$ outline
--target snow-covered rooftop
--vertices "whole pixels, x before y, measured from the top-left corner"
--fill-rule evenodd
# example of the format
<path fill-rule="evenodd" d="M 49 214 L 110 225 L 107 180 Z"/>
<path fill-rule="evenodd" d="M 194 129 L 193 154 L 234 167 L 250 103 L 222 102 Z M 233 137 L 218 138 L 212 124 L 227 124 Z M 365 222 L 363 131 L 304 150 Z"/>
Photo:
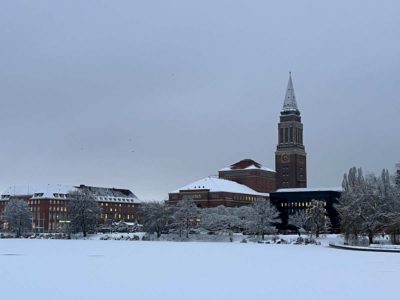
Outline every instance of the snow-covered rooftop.
<path fill-rule="evenodd" d="M 233 181 L 228 180 L 219 178 L 211 177 L 207 177 L 202 179 L 201 179 L 172 192 L 170 193 L 178 193 L 184 190 L 208 190 L 211 192 L 226 192 L 244 194 L 260 196 L 269 196 L 269 193 L 260 193 L 246 186 Z"/>
<path fill-rule="evenodd" d="M 314 192 L 325 191 L 329 191 L 342 192 L 343 191 L 342 187 L 326 187 L 328 188 L 322 187 L 311 187 L 309 188 L 287 188 L 279 189 L 275 192 Z"/>
<path fill-rule="evenodd" d="M 111 188 L 102 188 L 86 186 L 83 185 L 79 187 L 57 184 L 29 184 L 27 185 L 13 185 L 6 189 L 1 195 L 0 199 L 9 199 L 9 197 L 30 196 L 35 199 L 67 199 L 67 194 L 80 188 L 87 188 L 95 194 L 97 201 L 102 202 L 141 202 L 131 191 Z"/>
<path fill-rule="evenodd" d="M 243 160 L 231 165 L 230 166 L 219 170 L 220 171 L 226 171 L 245 170 L 262 170 L 271 172 L 275 172 L 275 170 L 262 166 L 261 164 L 251 159 L 245 159 Z"/>
<path fill-rule="evenodd" d="M 54 198 L 54 194 L 66 194 L 77 189 L 73 186 L 57 184 L 28 184 L 26 185 L 15 185 L 11 186 L 5 190 L 2 194 L 2 196 L 33 196 L 36 194 L 43 194 L 40 198 Z"/>
<path fill-rule="evenodd" d="M 246 169 L 248 170 L 252 169 L 263 170 L 271 172 L 275 172 L 275 170 L 265 167 L 264 166 L 258 167 L 254 165 L 252 165 L 250 166 L 242 169 Z M 229 171 L 238 170 L 236 169 L 232 169 L 231 167 L 227 167 L 219 170 L 220 171 Z"/>

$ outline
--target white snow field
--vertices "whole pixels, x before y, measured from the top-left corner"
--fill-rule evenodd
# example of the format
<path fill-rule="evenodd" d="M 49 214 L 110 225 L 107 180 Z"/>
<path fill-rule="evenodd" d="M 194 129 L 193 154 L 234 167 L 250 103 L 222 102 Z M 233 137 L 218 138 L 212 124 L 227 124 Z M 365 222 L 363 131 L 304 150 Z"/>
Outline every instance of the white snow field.
<path fill-rule="evenodd" d="M 251 299 L 316 299 L 320 300 L 331 299 L 400 299 L 400 255 L 395 253 L 380 253 L 339 250 L 321 246 L 279 245 L 257 244 L 189 242 L 159 242 L 80 240 L 36 240 L 2 239 L 0 243 L 0 299 L 7 300 L 30 299 L 34 300 L 127 299 L 155 299 L 159 300 L 194 299 L 244 300 Z"/>

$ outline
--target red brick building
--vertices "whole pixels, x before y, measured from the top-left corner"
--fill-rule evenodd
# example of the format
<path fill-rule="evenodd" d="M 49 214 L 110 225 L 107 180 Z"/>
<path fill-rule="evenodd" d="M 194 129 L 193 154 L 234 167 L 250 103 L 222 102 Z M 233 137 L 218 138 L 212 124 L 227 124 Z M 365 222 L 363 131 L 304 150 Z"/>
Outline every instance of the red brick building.
<path fill-rule="evenodd" d="M 101 219 L 105 224 L 109 224 L 120 221 L 133 222 L 136 220 L 139 207 L 140 201 L 130 190 L 124 189 L 95 187 L 82 185 L 78 186 L 71 186 L 55 184 L 49 184 L 45 185 L 35 185 L 13 186 L 9 187 L 0 197 L 0 217 L 6 204 L 10 199 L 15 198 L 23 199 L 27 201 L 32 212 L 32 226 L 34 231 L 55 232 L 61 230 L 68 220 L 67 201 L 68 203 L 69 192 L 81 189 L 87 189 L 94 194 L 102 209 Z M 4 220 L 0 220 L 4 224 Z"/>
<path fill-rule="evenodd" d="M 187 197 L 193 199 L 200 208 L 215 207 L 221 205 L 228 207 L 247 205 L 258 198 L 268 199 L 269 195 L 268 193 L 261 193 L 254 190 L 245 185 L 229 180 L 213 177 L 206 177 L 169 193 L 169 198 L 168 203 L 174 205 L 179 201 Z"/>
<path fill-rule="evenodd" d="M 235 181 L 236 182 L 247 186 L 258 192 L 263 193 L 268 193 L 272 192 L 276 190 L 276 181 L 275 183 L 276 174 L 274 170 L 265 167 L 251 159 L 245 159 L 219 171 L 219 178 Z"/>
<path fill-rule="evenodd" d="M 219 178 L 205 179 L 193 183 L 169 194 L 169 203 L 174 203 L 186 196 L 191 195 L 194 197 L 198 205 L 202 207 L 210 207 L 219 205 L 234 206 L 249 204 L 257 196 L 268 198 L 268 194 L 274 192 L 278 189 L 287 188 L 307 188 L 307 169 L 305 148 L 303 142 L 303 126 L 299 109 L 298 109 L 291 76 L 290 74 L 282 110 L 280 114 L 280 121 L 278 125 L 278 142 L 277 149 L 275 153 L 275 163 L 276 171 L 265 167 L 251 159 L 245 159 L 219 171 L 218 176 Z M 239 193 L 236 188 L 226 186 L 225 184 L 221 184 L 221 188 L 212 187 L 211 181 L 220 182 L 232 181 L 249 189 L 243 193 Z M 253 199 L 248 201 L 242 199 Z"/>

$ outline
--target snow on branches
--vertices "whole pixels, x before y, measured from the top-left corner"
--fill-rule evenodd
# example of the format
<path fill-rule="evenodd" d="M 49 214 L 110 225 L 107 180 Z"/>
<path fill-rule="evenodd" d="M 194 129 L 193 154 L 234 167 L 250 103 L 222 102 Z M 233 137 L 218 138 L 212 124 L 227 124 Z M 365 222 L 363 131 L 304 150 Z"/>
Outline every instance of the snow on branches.
<path fill-rule="evenodd" d="M 22 199 L 11 199 L 6 205 L 3 214 L 4 219 L 7 221 L 10 228 L 13 232 L 15 232 L 17 237 L 19 237 L 25 232 L 31 229 L 32 225 L 32 213 L 26 201 Z"/>
<path fill-rule="evenodd" d="M 374 236 L 385 231 L 393 233 L 400 230 L 400 198 L 399 187 L 389 175 L 388 170 L 384 169 L 379 177 L 373 174 L 364 175 L 362 169 L 353 167 L 344 175 L 343 184 L 343 192 L 337 206 L 341 221 L 341 227 L 347 242 L 357 243 L 359 236 L 367 236 L 370 243 L 373 243 Z"/>
<path fill-rule="evenodd" d="M 306 209 L 298 211 L 294 214 L 290 215 L 289 218 L 288 223 L 298 228 L 299 232 L 303 231 L 308 232 L 312 235 L 314 234 L 318 239 L 320 233 L 328 231 L 331 226 L 331 223 L 326 211 L 324 201 L 312 200 L 310 206 Z"/>
<path fill-rule="evenodd" d="M 179 231 L 179 235 L 181 238 L 184 231 L 187 239 L 192 228 L 197 227 L 198 223 L 199 210 L 193 199 L 188 196 L 177 203 L 174 209 L 174 213 L 172 215 L 172 220 L 171 227 Z"/>
<path fill-rule="evenodd" d="M 271 234 L 276 233 L 276 229 L 273 223 L 279 222 L 279 213 L 275 207 L 268 201 L 261 198 L 259 198 L 251 204 L 250 209 L 245 217 L 245 226 L 248 232 L 262 237 L 263 241 L 266 234 Z"/>
<path fill-rule="evenodd" d="M 86 237 L 89 230 L 94 229 L 100 219 L 101 213 L 101 208 L 94 194 L 88 190 L 84 189 L 85 190 L 79 190 L 73 191 L 69 193 L 69 199 L 67 203 L 67 209 L 73 231 L 74 230 L 77 232 L 82 232 L 84 237 Z"/>
<path fill-rule="evenodd" d="M 157 202 L 148 202 L 146 203 L 142 203 L 140 207 L 139 216 L 140 221 L 143 226 L 144 231 L 150 234 L 156 233 L 157 237 L 159 238 L 163 232 L 164 232 L 168 229 L 169 223 L 171 219 L 172 213 L 172 208 L 167 206 L 165 203 Z"/>

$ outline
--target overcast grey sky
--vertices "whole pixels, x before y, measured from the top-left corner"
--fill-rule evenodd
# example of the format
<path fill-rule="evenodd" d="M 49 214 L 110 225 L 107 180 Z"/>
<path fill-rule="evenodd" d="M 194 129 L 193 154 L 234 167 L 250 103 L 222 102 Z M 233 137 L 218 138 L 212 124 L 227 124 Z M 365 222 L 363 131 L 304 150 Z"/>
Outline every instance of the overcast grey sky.
<path fill-rule="evenodd" d="M 38 1 L 3 0 L 0 4 L 0 93 L 1 109 L 0 186 L 2 190 L 11 184 L 32 183 L 84 184 L 131 188 L 141 199 L 164 199 L 169 191 L 206 176 L 216 174 L 217 170 L 244 158 L 252 158 L 273 169 L 277 137 L 277 125 L 288 79 L 288 72 L 292 70 L 294 86 L 305 129 L 304 140 L 308 157 L 308 186 L 340 186 L 343 173 L 354 165 L 376 172 L 385 167 L 392 171 L 400 156 L 399 126 L 400 8 L 400 1 L 187 1 L 150 0 L 146 1 L 102 1 L 98 0 Z"/>

